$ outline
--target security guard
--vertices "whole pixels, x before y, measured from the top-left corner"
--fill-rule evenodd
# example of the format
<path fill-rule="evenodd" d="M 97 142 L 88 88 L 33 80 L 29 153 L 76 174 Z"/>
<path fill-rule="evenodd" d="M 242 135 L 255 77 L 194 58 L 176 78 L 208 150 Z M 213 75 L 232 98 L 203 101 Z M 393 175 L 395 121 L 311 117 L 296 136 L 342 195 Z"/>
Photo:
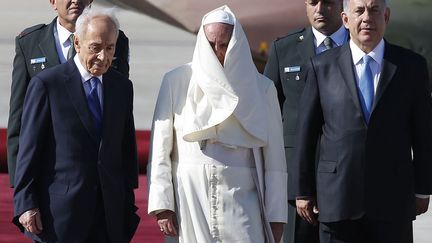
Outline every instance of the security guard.
<path fill-rule="evenodd" d="M 319 243 L 318 225 L 313 226 L 299 217 L 296 212 L 296 200 L 298 195 L 291 189 L 292 167 L 293 152 L 296 144 L 295 139 L 299 101 L 303 91 L 305 83 L 306 65 L 310 58 L 330 48 L 342 45 L 346 42 L 349 36 L 342 24 L 342 21 L 340 16 L 343 6 L 342 0 L 306 0 L 306 12 L 311 27 L 299 29 L 275 41 L 271 47 L 269 58 L 263 74 L 273 80 L 277 89 L 279 102 L 282 113 L 283 122 L 285 150 L 288 172 L 288 198 L 289 202 L 288 217 L 288 222 L 285 226 L 284 233 L 284 242 L 294 243 Z M 303 200 L 297 200 L 300 204 Z M 299 205 L 302 206 L 312 206 L 310 205 Z"/>

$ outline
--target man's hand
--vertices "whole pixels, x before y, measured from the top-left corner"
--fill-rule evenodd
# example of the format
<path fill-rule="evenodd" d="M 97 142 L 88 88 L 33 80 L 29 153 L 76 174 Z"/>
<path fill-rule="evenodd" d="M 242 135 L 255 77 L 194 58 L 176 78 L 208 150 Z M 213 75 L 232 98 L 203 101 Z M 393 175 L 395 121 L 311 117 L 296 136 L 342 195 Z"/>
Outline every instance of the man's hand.
<path fill-rule="evenodd" d="M 160 228 L 161 232 L 168 236 L 177 236 L 177 232 L 178 226 L 175 212 L 168 210 L 161 212 L 156 215 L 158 224 Z"/>
<path fill-rule="evenodd" d="M 284 223 L 270 222 L 270 224 L 273 236 L 276 243 L 280 242 L 283 234 L 283 227 Z"/>
<path fill-rule="evenodd" d="M 37 234 L 41 233 L 43 229 L 42 224 L 40 212 L 38 208 L 34 208 L 25 212 L 19 217 L 19 221 L 24 228 L 29 232 L 35 234 Z"/>
<path fill-rule="evenodd" d="M 428 210 L 429 200 L 431 199 L 427 198 L 420 198 L 416 197 L 416 215 L 420 215 L 424 213 Z"/>
<path fill-rule="evenodd" d="M 315 199 L 311 198 L 303 198 L 301 199 L 296 199 L 296 204 L 297 212 L 301 218 L 302 218 L 308 222 L 313 225 L 316 225 L 318 222 L 315 213 L 318 213 L 318 210 L 316 206 L 316 202 Z"/>

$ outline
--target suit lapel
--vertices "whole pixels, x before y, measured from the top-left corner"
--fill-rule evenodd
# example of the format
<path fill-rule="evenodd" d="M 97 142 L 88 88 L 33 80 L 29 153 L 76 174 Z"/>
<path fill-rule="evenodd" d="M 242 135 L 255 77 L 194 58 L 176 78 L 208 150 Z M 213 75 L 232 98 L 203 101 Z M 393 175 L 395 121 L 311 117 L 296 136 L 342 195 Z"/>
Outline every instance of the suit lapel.
<path fill-rule="evenodd" d="M 380 99 L 391 81 L 396 71 L 397 67 L 396 65 L 391 62 L 391 58 L 388 53 L 391 53 L 391 50 L 388 50 L 392 47 L 390 45 L 386 43 L 384 53 L 380 78 L 377 89 L 373 106 L 372 111 L 374 110 Z"/>
<path fill-rule="evenodd" d="M 345 45 L 341 47 L 341 54 L 338 58 L 338 62 L 339 68 L 342 74 L 343 78 L 344 81 L 351 94 L 351 96 L 356 107 L 358 109 L 362 112 L 362 109 L 360 104 L 356 81 L 354 74 L 352 57 L 351 52 L 349 46 L 349 44 L 345 44 Z"/>
<path fill-rule="evenodd" d="M 54 33 L 54 27 L 56 24 L 56 17 L 50 24 L 49 26 L 45 32 L 40 43 L 39 42 L 39 47 L 44 55 L 45 55 L 47 59 L 47 63 L 48 67 L 51 67 L 60 64 L 60 61 L 58 56 L 57 49 L 55 42 Z"/>
<path fill-rule="evenodd" d="M 307 27 L 301 36 L 298 37 L 298 44 L 297 48 L 298 54 L 302 59 L 303 64 L 304 63 L 308 63 L 310 58 L 314 56 L 315 56 L 314 40 L 313 33 L 311 27 Z"/>
<path fill-rule="evenodd" d="M 71 101 L 73 104 L 78 115 L 84 126 L 91 136 L 96 143 L 99 143 L 98 137 L 96 131 L 95 123 L 89 110 L 86 97 L 81 79 L 81 76 L 72 58 L 67 63 L 67 67 L 64 78 L 65 82 L 66 89 Z"/>

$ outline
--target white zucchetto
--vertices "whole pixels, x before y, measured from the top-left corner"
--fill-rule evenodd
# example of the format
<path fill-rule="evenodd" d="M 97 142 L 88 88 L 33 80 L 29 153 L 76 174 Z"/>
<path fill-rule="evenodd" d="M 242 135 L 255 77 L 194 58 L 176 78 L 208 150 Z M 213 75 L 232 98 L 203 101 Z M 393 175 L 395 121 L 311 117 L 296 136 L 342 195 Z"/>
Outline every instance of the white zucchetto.
<path fill-rule="evenodd" d="M 203 21 L 203 25 L 205 25 L 213 23 L 223 23 L 231 25 L 234 25 L 234 20 L 230 14 L 223 10 L 219 9 L 215 11 L 213 11 L 207 15 Z"/>

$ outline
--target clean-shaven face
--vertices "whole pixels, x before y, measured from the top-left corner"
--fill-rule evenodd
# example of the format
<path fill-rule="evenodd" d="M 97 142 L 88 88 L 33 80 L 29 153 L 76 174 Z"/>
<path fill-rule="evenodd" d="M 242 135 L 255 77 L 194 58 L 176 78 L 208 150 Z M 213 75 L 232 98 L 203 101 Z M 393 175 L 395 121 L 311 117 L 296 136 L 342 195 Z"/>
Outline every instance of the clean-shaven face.
<path fill-rule="evenodd" d="M 390 10 L 386 5 L 385 0 L 350 0 L 349 2 L 347 11 L 342 13 L 342 17 L 345 27 L 349 29 L 351 38 L 355 44 L 361 48 L 364 52 L 368 53 L 375 48 L 383 37 L 390 15 Z"/>
<path fill-rule="evenodd" d="M 93 0 L 50 0 L 50 3 L 52 7 L 57 13 L 59 20 L 60 24 L 66 28 L 69 26 L 74 26 L 76 21 L 78 18 L 82 13 L 85 8 L 91 4 Z M 69 31 L 74 32 L 74 29 Z"/>
<path fill-rule="evenodd" d="M 89 23 L 86 30 L 83 31 L 82 36 L 76 36 L 75 41 L 75 47 L 82 65 L 94 76 L 98 76 L 105 73 L 111 65 L 115 51 L 117 36 L 115 25 L 109 17 L 95 17 Z"/>
<path fill-rule="evenodd" d="M 325 35 L 329 36 L 335 32 L 341 27 L 342 23 L 341 17 L 340 15 L 342 11 L 342 0 L 305 0 L 306 7 L 306 11 L 308 19 L 311 25 L 317 30 Z"/>

